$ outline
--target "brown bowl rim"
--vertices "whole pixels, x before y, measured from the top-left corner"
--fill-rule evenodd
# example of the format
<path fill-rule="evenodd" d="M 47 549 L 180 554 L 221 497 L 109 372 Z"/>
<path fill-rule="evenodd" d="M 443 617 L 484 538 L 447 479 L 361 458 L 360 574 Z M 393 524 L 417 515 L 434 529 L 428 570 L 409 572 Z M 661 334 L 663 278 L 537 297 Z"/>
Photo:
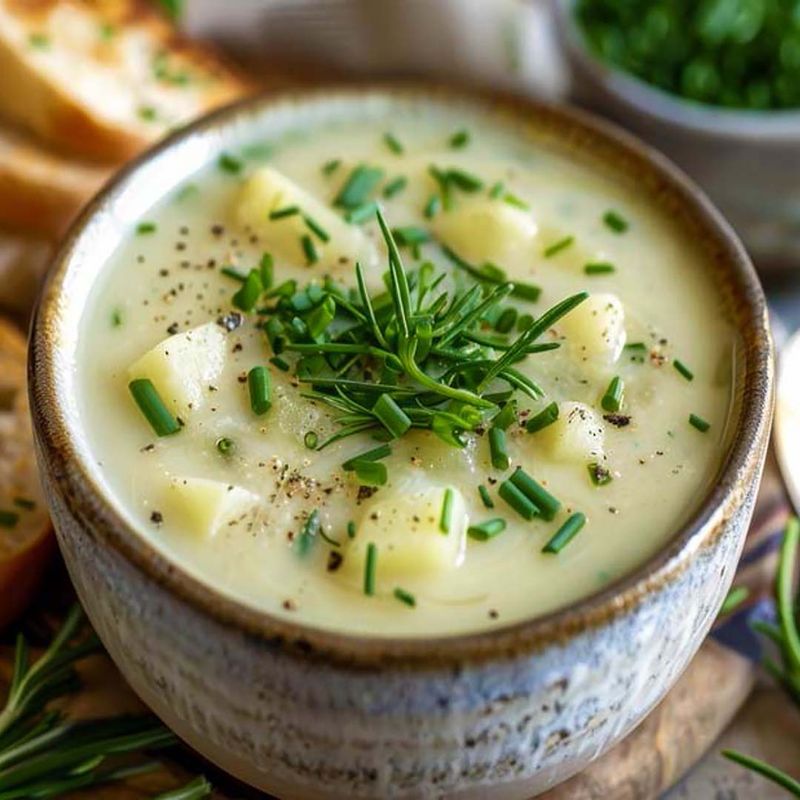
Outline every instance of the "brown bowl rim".
<path fill-rule="evenodd" d="M 401 667 L 406 669 L 449 668 L 536 652 L 551 644 L 562 643 L 584 631 L 597 628 L 641 605 L 647 598 L 681 574 L 700 550 L 713 544 L 728 513 L 741 502 L 747 482 L 759 479 L 773 407 L 774 364 L 765 297 L 751 262 L 735 233 L 698 187 L 662 155 L 614 125 L 568 106 L 512 95 L 416 82 L 321 87 L 265 94 L 235 102 L 204 117 L 171 136 L 127 165 L 86 207 L 65 238 L 41 295 L 32 321 L 29 374 L 32 415 L 42 471 L 51 479 L 67 509 L 98 541 L 108 545 L 167 592 L 205 616 L 270 650 L 362 670 Z M 745 374 L 738 427 L 717 480 L 689 520 L 652 556 L 634 571 L 569 606 L 536 617 L 472 633 L 426 637 L 376 637 L 320 629 L 271 614 L 230 597 L 180 568 L 126 523 L 104 496 L 71 443 L 68 423 L 55 393 L 62 285 L 86 226 L 98 211 L 111 204 L 144 163 L 189 137 L 213 132 L 217 124 L 244 115 L 259 115 L 282 103 L 305 104 L 334 98 L 358 103 L 375 94 L 390 98 L 442 103 L 470 103 L 490 113 L 499 109 L 520 122 L 552 127 L 577 140 L 582 148 L 606 150 L 647 174 L 678 203 L 685 215 L 698 221 L 718 257 L 734 278 L 736 298 L 747 310 L 748 329 L 739 332 L 745 341 Z"/>

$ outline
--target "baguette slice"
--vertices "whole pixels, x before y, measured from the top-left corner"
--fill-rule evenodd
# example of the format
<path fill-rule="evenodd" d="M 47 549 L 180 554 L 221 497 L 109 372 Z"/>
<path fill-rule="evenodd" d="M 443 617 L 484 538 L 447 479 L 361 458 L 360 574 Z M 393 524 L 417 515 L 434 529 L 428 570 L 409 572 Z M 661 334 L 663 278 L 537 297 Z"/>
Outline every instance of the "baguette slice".
<path fill-rule="evenodd" d="M 213 108 L 249 92 L 250 86 L 206 47 L 182 40 L 171 25 L 144 0 L 0 0 L 0 114 L 38 135 L 43 141 L 74 155 L 115 162 L 128 159 L 171 130 Z"/>
<path fill-rule="evenodd" d="M 51 242 L 39 237 L 27 237 L 0 229 L 0 309 L 11 312 L 15 315 L 26 316 L 32 305 L 53 253 L 53 246 Z"/>
<path fill-rule="evenodd" d="M 26 607 L 37 588 L 53 549 L 52 529 L 38 478 L 34 454 L 26 385 L 26 344 L 21 332 L 0 316 L 0 629 L 16 618 Z"/>

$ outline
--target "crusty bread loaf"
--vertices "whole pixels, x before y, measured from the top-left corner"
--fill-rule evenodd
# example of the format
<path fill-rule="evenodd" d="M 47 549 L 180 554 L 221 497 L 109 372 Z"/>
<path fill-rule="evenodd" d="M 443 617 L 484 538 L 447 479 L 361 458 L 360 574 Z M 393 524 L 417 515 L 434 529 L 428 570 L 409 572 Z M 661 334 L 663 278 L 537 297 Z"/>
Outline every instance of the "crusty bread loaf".
<path fill-rule="evenodd" d="M 28 237 L 16 234 L 0 229 L 0 309 L 22 316 L 26 316 L 32 305 L 40 284 L 54 251 L 54 246 L 50 241 L 37 237 Z"/>
<path fill-rule="evenodd" d="M 249 91 L 249 84 L 205 46 L 187 42 L 144 0 L 0 0 L 0 113 L 54 147 L 83 158 L 119 162 L 128 159 L 172 129 Z"/>

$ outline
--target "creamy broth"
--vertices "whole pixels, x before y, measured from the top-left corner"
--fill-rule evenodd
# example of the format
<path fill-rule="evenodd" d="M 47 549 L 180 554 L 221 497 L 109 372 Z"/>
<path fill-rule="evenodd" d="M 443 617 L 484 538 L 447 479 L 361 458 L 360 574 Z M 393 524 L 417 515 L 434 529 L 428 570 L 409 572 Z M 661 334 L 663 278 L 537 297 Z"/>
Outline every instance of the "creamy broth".
<path fill-rule="evenodd" d="M 479 115 L 429 110 L 396 118 L 321 125 L 233 153 L 153 208 L 115 253 L 84 317 L 80 361 L 83 415 L 93 453 L 119 503 L 150 542 L 214 588 L 265 611 L 313 626 L 377 636 L 451 634 L 505 625 L 571 604 L 635 568 L 656 551 L 685 522 L 713 481 L 724 453 L 736 335 L 726 321 L 700 245 L 627 180 Z M 540 399 L 516 390 L 517 416 L 505 415 L 508 469 L 491 465 L 491 413 L 455 447 L 428 430 L 414 428 L 389 443 L 385 485 L 367 486 L 370 470 L 344 470 L 343 462 L 380 445 L 381 425 L 312 450 L 342 428 L 336 408 L 301 395 L 312 387 L 295 376 L 297 353 L 284 351 L 277 363 L 256 311 L 237 316 L 231 300 L 242 284 L 222 268 L 256 269 L 266 251 L 274 256 L 274 287 L 293 278 L 301 289 L 327 275 L 346 288 L 355 286 L 354 259 L 360 259 L 371 296 L 381 293 L 389 256 L 374 216 L 352 225 L 334 203 L 352 172 L 360 163 L 381 168 L 384 174 L 367 199 L 378 200 L 391 227 L 431 232 L 431 240 L 399 249 L 411 274 L 426 260 L 448 275 L 431 296 L 447 289 L 449 299 L 477 283 L 442 250 L 443 243 L 472 266 L 492 261 L 511 280 L 542 288 L 535 302 L 511 295 L 500 306 L 537 317 L 568 296 L 585 290 L 590 296 L 541 335 L 540 343 L 559 343 L 560 348 L 528 355 L 514 367 L 542 387 Z M 525 518 L 498 494 L 518 466 L 561 502 L 556 513 Z M 181 430 L 158 437 L 128 391 L 133 378 L 148 378 Z M 271 379 L 271 408 L 258 416 L 251 406 L 247 373 L 261 364 Z M 547 542 L 577 512 L 586 523 L 558 553 L 542 552 Z M 495 312 L 474 333 L 510 342 L 522 333 L 517 319 L 506 334 Z M 441 184 L 428 173 L 430 165 L 463 171 L 467 179 L 446 179 L 449 209 L 441 208 Z M 529 433 L 526 423 L 556 402 L 558 420 Z M 374 595 L 365 594 L 367 544 L 375 544 Z M 503 532 L 487 539 L 474 527 L 498 518 L 506 522 Z M 621 407 L 603 397 L 615 376 L 625 386 Z M 356 364 L 359 380 L 383 380 L 377 363 L 366 373 Z M 487 390 L 497 403 L 509 386 L 497 379 Z M 302 220 L 304 213 L 324 227 L 328 243 Z M 476 343 L 490 363 L 504 352 Z M 402 154 L 384 140 L 388 130 L 402 146 Z M 262 295 L 255 308 L 275 307 L 275 300 Z M 322 526 L 319 532 L 306 523 L 315 510 Z M 493 508 L 486 507 L 478 488 L 484 486 Z M 433 195 L 440 207 L 424 212 Z"/>

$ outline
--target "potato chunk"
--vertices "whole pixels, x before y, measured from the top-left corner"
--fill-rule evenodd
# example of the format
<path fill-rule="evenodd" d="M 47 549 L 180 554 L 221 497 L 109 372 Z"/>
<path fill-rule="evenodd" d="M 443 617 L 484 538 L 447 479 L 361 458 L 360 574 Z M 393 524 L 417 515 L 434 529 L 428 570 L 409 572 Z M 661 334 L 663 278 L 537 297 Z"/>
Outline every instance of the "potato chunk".
<path fill-rule="evenodd" d="M 597 294 L 591 296 L 564 317 L 559 326 L 560 330 L 573 348 L 583 360 L 599 360 L 606 364 L 614 363 L 620 356 L 626 340 L 624 309 L 620 300 L 614 294 Z"/>
<path fill-rule="evenodd" d="M 498 200 L 488 199 L 463 199 L 454 209 L 437 215 L 434 221 L 434 231 L 440 239 L 466 260 L 478 263 L 495 262 L 501 265 L 518 260 L 522 255 L 531 253 L 534 240 L 537 235 L 537 225 L 531 213 Z"/>
<path fill-rule="evenodd" d="M 443 532 L 440 526 L 446 487 L 431 485 L 427 480 L 419 479 L 391 490 L 379 491 L 372 502 L 366 505 L 357 529 L 357 537 L 350 542 L 345 560 L 350 570 L 359 573 L 363 570 L 367 544 L 373 542 L 378 548 L 378 577 L 390 579 L 442 572 L 456 568 L 463 558 L 468 517 L 463 497 L 459 491 L 451 488 L 452 498 L 449 531 Z"/>
<path fill-rule="evenodd" d="M 159 510 L 166 521 L 193 536 L 204 538 L 212 537 L 225 525 L 246 524 L 246 519 L 262 503 L 259 497 L 246 489 L 220 481 L 202 478 L 177 477 L 170 480 L 166 490 L 162 505 Z"/>
<path fill-rule="evenodd" d="M 536 438 L 550 453 L 557 460 L 583 463 L 604 458 L 604 427 L 599 415 L 590 407 L 582 403 L 568 401 L 559 403 L 559 415 L 557 420 L 536 434 Z"/>
<path fill-rule="evenodd" d="M 216 323 L 210 322 L 168 337 L 146 353 L 128 368 L 129 379 L 147 378 L 151 380 L 163 401 L 177 413 L 184 413 L 203 404 L 209 386 L 219 378 L 225 362 L 225 333 Z"/>
<path fill-rule="evenodd" d="M 377 259 L 375 248 L 359 228 L 346 222 L 333 210 L 280 172 L 270 167 L 262 167 L 254 172 L 244 183 L 237 198 L 234 212 L 237 223 L 247 227 L 261 237 L 265 247 L 276 255 L 298 265 L 305 265 L 308 259 L 302 244 L 302 237 L 310 236 L 318 256 L 317 265 L 328 270 L 345 266 L 351 271 L 356 261 L 372 265 Z M 330 238 L 324 243 L 308 226 L 304 217 L 310 218 L 322 228 Z M 270 220 L 270 212 L 297 206 L 299 213 Z"/>

